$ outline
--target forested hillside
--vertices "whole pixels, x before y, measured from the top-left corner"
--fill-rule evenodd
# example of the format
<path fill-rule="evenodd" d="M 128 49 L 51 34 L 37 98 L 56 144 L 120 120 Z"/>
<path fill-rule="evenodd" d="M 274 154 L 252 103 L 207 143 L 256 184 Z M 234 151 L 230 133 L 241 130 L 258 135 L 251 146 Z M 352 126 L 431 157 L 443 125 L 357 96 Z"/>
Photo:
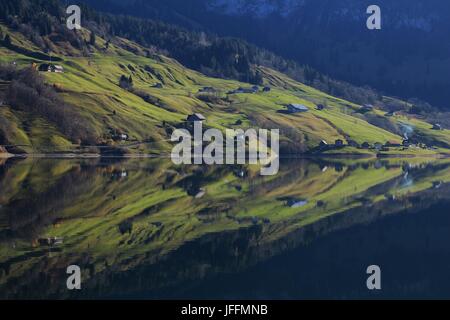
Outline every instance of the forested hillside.
<path fill-rule="evenodd" d="M 285 58 L 293 60 L 301 64 L 307 64 L 324 73 L 359 86 L 367 85 L 382 91 L 387 95 L 393 95 L 407 99 L 415 97 L 447 110 L 450 108 L 450 97 L 447 88 L 450 84 L 449 43 L 441 40 L 449 37 L 450 5 L 447 0 L 380 0 L 375 3 L 369 0 L 344 0 L 340 1 L 318 0 L 195 0 L 188 1 L 178 0 L 155 1 L 125 0 L 121 1 L 83 0 L 101 10 L 161 20 L 183 26 L 193 30 L 208 30 L 223 36 L 233 36 L 241 38 L 272 51 Z M 381 9 L 382 30 L 369 31 L 366 27 L 366 21 L 369 16 L 366 12 L 368 5 L 377 4 Z"/>

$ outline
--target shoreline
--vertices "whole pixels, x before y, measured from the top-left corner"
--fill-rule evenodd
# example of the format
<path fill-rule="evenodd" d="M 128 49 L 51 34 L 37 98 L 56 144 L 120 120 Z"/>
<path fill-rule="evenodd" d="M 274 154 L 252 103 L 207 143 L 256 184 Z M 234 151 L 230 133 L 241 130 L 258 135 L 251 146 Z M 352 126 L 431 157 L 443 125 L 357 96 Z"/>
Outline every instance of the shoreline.
<path fill-rule="evenodd" d="M 12 158 L 23 159 L 29 158 L 42 159 L 91 159 L 112 158 L 135 159 L 139 158 L 146 159 L 157 159 L 170 158 L 169 154 L 156 155 L 154 154 L 137 154 L 115 155 L 105 155 L 94 153 L 79 154 L 71 153 L 46 153 L 24 154 L 20 154 L 0 153 L 0 159 L 8 159 Z M 336 157 L 342 159 L 368 159 L 372 158 L 377 159 L 402 158 L 428 158 L 443 159 L 450 158 L 450 154 L 444 154 L 440 153 L 425 155 L 401 154 L 383 154 L 351 153 L 344 153 L 340 154 L 283 154 L 278 157 L 281 159 L 302 159 L 327 158 Z"/>

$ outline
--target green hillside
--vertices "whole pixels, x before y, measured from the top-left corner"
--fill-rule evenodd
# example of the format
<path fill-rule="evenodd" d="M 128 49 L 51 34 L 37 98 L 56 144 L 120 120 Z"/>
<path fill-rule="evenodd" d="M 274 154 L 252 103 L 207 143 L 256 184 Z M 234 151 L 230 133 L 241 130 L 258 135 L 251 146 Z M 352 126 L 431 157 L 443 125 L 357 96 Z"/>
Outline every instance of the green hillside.
<path fill-rule="evenodd" d="M 0 127 L 3 145 L 19 146 L 20 150 L 30 153 L 83 152 L 100 152 L 98 146 L 118 148 L 127 153 L 166 154 L 170 149 L 170 132 L 176 127 L 182 126 L 187 116 L 197 111 L 207 117 L 206 126 L 220 129 L 257 127 L 264 128 L 279 128 L 281 133 L 281 151 L 287 153 L 313 151 L 323 139 L 332 145 L 336 139 L 355 141 L 360 144 L 366 141 L 370 144 L 392 142 L 401 143 L 402 137 L 397 123 L 407 122 L 416 127 L 428 144 L 443 147 L 450 146 L 450 135 L 448 130 L 432 131 L 432 125 L 417 119 L 407 119 L 403 116 L 384 117 L 382 112 L 376 110 L 368 115 L 360 113 L 357 105 L 331 96 L 297 82 L 282 74 L 268 68 L 258 67 L 266 86 L 270 86 L 270 92 L 227 94 L 240 87 L 248 88 L 249 84 L 234 81 L 208 77 L 184 67 L 174 60 L 157 54 L 151 54 L 149 50 L 125 39 L 117 38 L 107 44 L 105 40 L 97 36 L 95 46 L 90 46 L 90 55 L 84 56 L 67 42 L 54 42 L 52 50 L 55 63 L 64 67 L 64 73 L 39 72 L 82 121 L 96 140 L 88 143 L 93 148 L 79 148 L 80 142 L 61 131 L 56 123 L 41 115 L 6 106 L 0 107 Z M 34 58 L 40 50 L 19 33 L 3 27 L 12 38 L 13 48 L 0 47 L 0 62 L 4 64 L 16 63 L 17 69 L 28 68 L 34 63 L 38 66 L 49 62 Z M 309 111 L 301 114 L 288 114 L 280 112 L 289 103 L 298 103 L 309 107 Z M 119 87 L 120 76 L 133 77 L 133 91 Z M 113 136 L 118 133 L 129 135 L 128 141 L 114 141 Z M 217 92 L 213 94 L 203 94 L 198 91 L 204 87 L 213 87 Z M 363 149 L 344 149 L 338 153 L 368 153 Z M 3 80 L 0 90 L 6 92 L 10 84 Z M 315 110 L 318 103 L 326 106 L 325 110 Z M 89 32 L 85 30 L 81 34 L 88 42 Z M 413 154 L 419 151 L 397 150 Z M 431 151 L 426 154 L 433 154 L 439 151 Z M 373 118 L 381 121 L 374 123 Z"/>

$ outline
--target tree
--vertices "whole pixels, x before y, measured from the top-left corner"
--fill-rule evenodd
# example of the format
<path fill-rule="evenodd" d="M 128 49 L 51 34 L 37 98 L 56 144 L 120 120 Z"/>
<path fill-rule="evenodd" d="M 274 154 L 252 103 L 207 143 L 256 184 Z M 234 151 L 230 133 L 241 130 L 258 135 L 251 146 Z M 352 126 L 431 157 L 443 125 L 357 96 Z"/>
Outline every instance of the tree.
<path fill-rule="evenodd" d="M 128 78 L 124 75 L 122 75 L 119 80 L 119 86 L 124 89 L 128 90 L 132 89 L 133 85 L 133 81 L 131 76 L 128 77 Z"/>
<path fill-rule="evenodd" d="M 89 44 L 93 46 L 95 46 L 96 42 L 96 36 L 94 32 L 95 31 L 91 31 L 90 36 Z"/>
<path fill-rule="evenodd" d="M 4 38 L 4 42 L 5 46 L 9 47 L 9 45 L 10 47 L 12 43 L 11 38 L 8 33 Z"/>

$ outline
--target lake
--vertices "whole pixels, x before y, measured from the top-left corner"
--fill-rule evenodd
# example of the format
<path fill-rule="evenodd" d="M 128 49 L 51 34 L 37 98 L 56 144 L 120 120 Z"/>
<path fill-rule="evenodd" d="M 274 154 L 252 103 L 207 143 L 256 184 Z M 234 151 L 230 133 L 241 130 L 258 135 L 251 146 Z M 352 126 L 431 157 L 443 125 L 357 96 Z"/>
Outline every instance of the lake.
<path fill-rule="evenodd" d="M 450 298 L 450 159 L 286 159 L 281 162 L 279 174 L 261 177 L 257 166 L 176 166 L 166 159 L 36 159 L 0 159 L 0 298 L 73 299 L 114 298 L 139 299 L 307 299 Z M 376 264 L 381 270 L 381 290 L 368 290 L 366 268 Z M 81 290 L 67 290 L 67 270 L 71 264 L 81 268 Z"/>

